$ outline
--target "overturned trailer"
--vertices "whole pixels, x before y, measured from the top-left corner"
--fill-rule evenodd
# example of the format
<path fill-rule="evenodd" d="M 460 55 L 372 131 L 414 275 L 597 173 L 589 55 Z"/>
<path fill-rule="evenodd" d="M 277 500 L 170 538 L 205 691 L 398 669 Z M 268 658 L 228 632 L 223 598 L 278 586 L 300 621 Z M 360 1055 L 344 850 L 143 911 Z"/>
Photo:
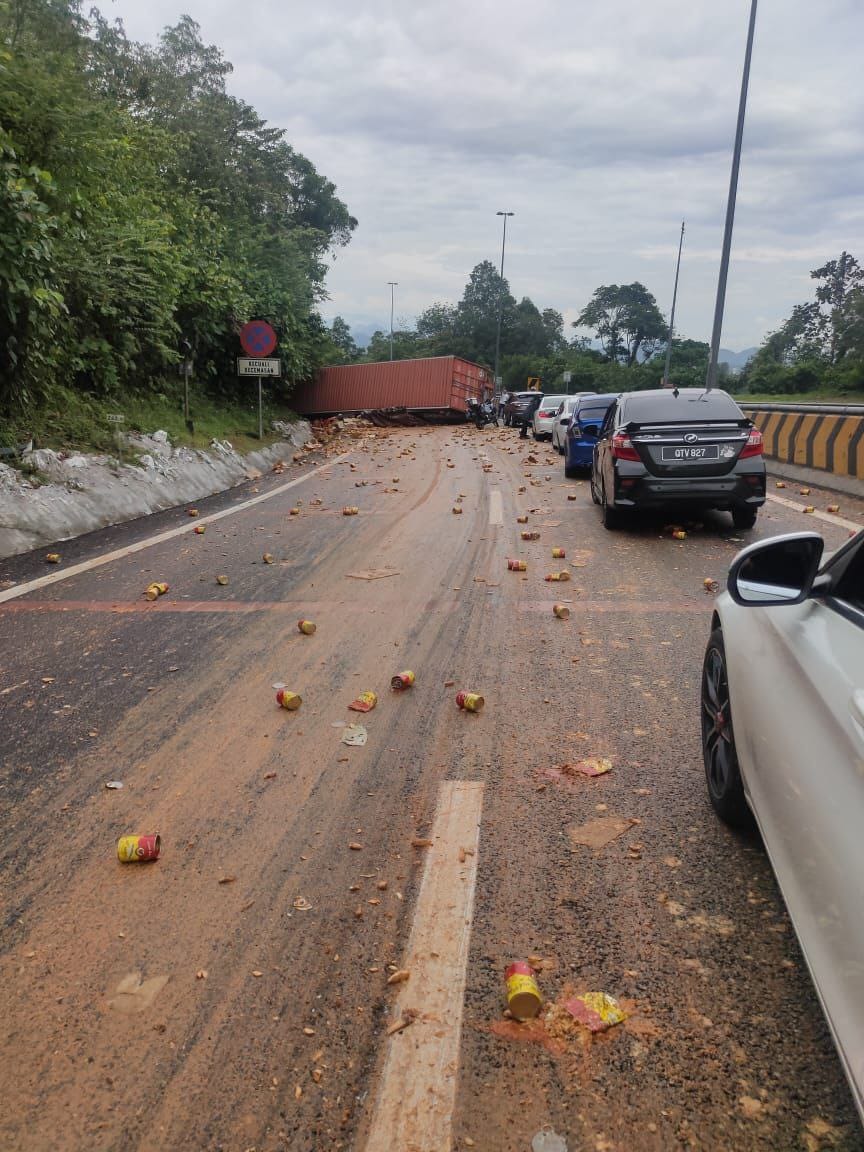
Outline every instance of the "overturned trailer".
<path fill-rule="evenodd" d="M 327 367 L 318 371 L 313 382 L 299 386 L 292 395 L 292 404 L 299 414 L 312 417 L 380 412 L 396 410 L 434 420 L 464 419 L 469 398 L 481 399 L 492 391 L 491 373 L 486 368 L 455 356 L 429 358 Z"/>

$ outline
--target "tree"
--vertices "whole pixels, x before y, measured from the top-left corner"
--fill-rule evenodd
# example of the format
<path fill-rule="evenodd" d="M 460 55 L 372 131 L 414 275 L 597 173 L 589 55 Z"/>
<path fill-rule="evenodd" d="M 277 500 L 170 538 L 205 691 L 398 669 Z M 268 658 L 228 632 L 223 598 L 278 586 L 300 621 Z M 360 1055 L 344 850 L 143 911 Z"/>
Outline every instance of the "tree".
<path fill-rule="evenodd" d="M 637 363 L 641 354 L 643 359 L 650 358 L 667 335 L 667 326 L 654 297 L 640 282 L 627 285 L 611 285 L 599 287 L 572 326 L 577 327 L 589 327 L 594 329 L 609 360 L 624 361 L 630 368 Z"/>
<path fill-rule="evenodd" d="M 822 331 L 827 331 L 828 343 L 827 355 L 830 363 L 834 364 L 845 351 L 842 346 L 842 335 L 846 321 L 845 308 L 848 292 L 860 287 L 864 281 L 864 271 L 856 259 L 844 251 L 839 259 L 829 261 L 821 267 L 810 272 L 811 278 L 820 282 L 816 292 L 816 298 L 821 307 Z"/>
<path fill-rule="evenodd" d="M 472 270 L 461 300 L 457 306 L 455 333 L 458 354 L 478 363 L 492 364 L 494 360 L 499 306 L 502 306 L 502 346 L 515 316 L 516 302 L 510 294 L 507 279 L 502 279 L 495 267 L 490 261 L 483 261 Z"/>
<path fill-rule="evenodd" d="M 330 337 L 337 350 L 341 354 L 342 362 L 351 363 L 358 358 L 359 350 L 351 332 L 350 327 L 341 316 L 335 316 L 330 329 Z"/>
<path fill-rule="evenodd" d="M 416 331 L 422 355 L 433 356 L 456 354 L 457 340 L 456 336 L 457 310 L 453 305 L 438 302 L 432 305 L 421 314 L 416 323 Z"/>

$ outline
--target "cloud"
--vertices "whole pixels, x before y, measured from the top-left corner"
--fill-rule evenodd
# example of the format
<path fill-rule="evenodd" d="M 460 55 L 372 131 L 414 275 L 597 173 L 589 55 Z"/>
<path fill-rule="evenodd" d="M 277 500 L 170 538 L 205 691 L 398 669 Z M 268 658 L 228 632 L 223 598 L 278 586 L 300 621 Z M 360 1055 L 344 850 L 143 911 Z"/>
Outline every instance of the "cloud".
<path fill-rule="evenodd" d="M 436 300 L 458 300 L 472 267 L 482 259 L 500 260 L 500 209 L 511 209 L 505 271 L 514 293 L 575 316 L 599 284 L 640 279 L 668 309 L 681 218 L 688 219 L 678 316 L 680 332 L 705 339 L 710 331 L 749 7 L 747 0 L 605 0 L 604 4 L 547 0 L 428 0 L 427 4 L 395 6 L 390 0 L 249 1 L 241 8 L 224 0 L 184 0 L 184 7 L 235 66 L 230 88 L 277 126 L 336 186 L 360 224 L 351 245 L 332 264 L 325 315 L 341 314 L 355 324 L 389 325 L 389 279 L 398 280 L 397 312 L 414 315 Z M 857 0 L 788 0 L 759 7 L 723 342 L 726 347 L 751 347 L 810 293 L 809 270 L 849 247 L 861 233 L 860 189 L 864 180 L 864 101 L 858 77 L 864 12 Z M 122 16 L 134 38 L 152 40 L 180 11 L 165 0 L 117 0 L 105 11 Z"/>

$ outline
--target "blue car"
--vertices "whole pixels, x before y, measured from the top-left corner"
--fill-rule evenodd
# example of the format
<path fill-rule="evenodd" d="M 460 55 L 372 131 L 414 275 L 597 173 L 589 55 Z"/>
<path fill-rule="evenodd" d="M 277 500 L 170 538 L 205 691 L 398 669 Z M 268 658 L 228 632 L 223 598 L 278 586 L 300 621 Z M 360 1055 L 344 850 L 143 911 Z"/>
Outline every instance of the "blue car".
<path fill-rule="evenodd" d="M 600 429 L 607 411 L 617 397 L 617 394 L 592 394 L 581 397 L 574 408 L 566 431 L 564 473 L 568 479 L 591 471 L 593 459 L 593 449 L 597 442 Z"/>

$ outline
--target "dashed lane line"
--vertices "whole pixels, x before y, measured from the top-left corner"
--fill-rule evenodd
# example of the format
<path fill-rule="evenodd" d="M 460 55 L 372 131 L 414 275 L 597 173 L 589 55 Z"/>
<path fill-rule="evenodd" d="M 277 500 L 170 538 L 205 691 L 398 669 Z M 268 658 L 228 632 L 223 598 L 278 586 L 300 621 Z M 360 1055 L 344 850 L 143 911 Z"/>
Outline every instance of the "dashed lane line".
<path fill-rule="evenodd" d="M 834 514 L 821 511 L 817 509 L 810 515 L 825 522 L 857 532 L 863 527 L 860 523 L 856 523 Z M 805 505 L 787 498 L 768 493 L 766 497 L 769 500 L 799 512 L 804 512 Z"/>
<path fill-rule="evenodd" d="M 365 1152 L 390 1152 L 394 1149 L 413 1149 L 444 1152 L 452 1148 L 452 1119 L 456 1095 L 466 975 L 474 903 L 484 785 L 480 782 L 452 781 L 440 785 L 437 809 L 424 869 L 410 940 L 402 967 L 411 973 L 395 1001 L 392 1022 L 415 1015 L 411 1024 L 386 1040 L 388 1048 Z"/>
<path fill-rule="evenodd" d="M 193 529 L 188 523 L 180 527 L 174 528 L 137 542 L 5 590 L 0 591 L 0 604 L 12 600 L 39 589 L 68 579 L 188 533 Z M 257 496 L 227 509 L 196 519 L 195 525 L 213 523 L 271 499 L 291 489 L 348 458 L 352 453 L 346 453 L 266 493 Z"/>
<path fill-rule="evenodd" d="M 489 526 L 503 526 L 503 504 L 501 491 L 497 489 L 492 489 L 490 494 L 489 521 Z"/>

